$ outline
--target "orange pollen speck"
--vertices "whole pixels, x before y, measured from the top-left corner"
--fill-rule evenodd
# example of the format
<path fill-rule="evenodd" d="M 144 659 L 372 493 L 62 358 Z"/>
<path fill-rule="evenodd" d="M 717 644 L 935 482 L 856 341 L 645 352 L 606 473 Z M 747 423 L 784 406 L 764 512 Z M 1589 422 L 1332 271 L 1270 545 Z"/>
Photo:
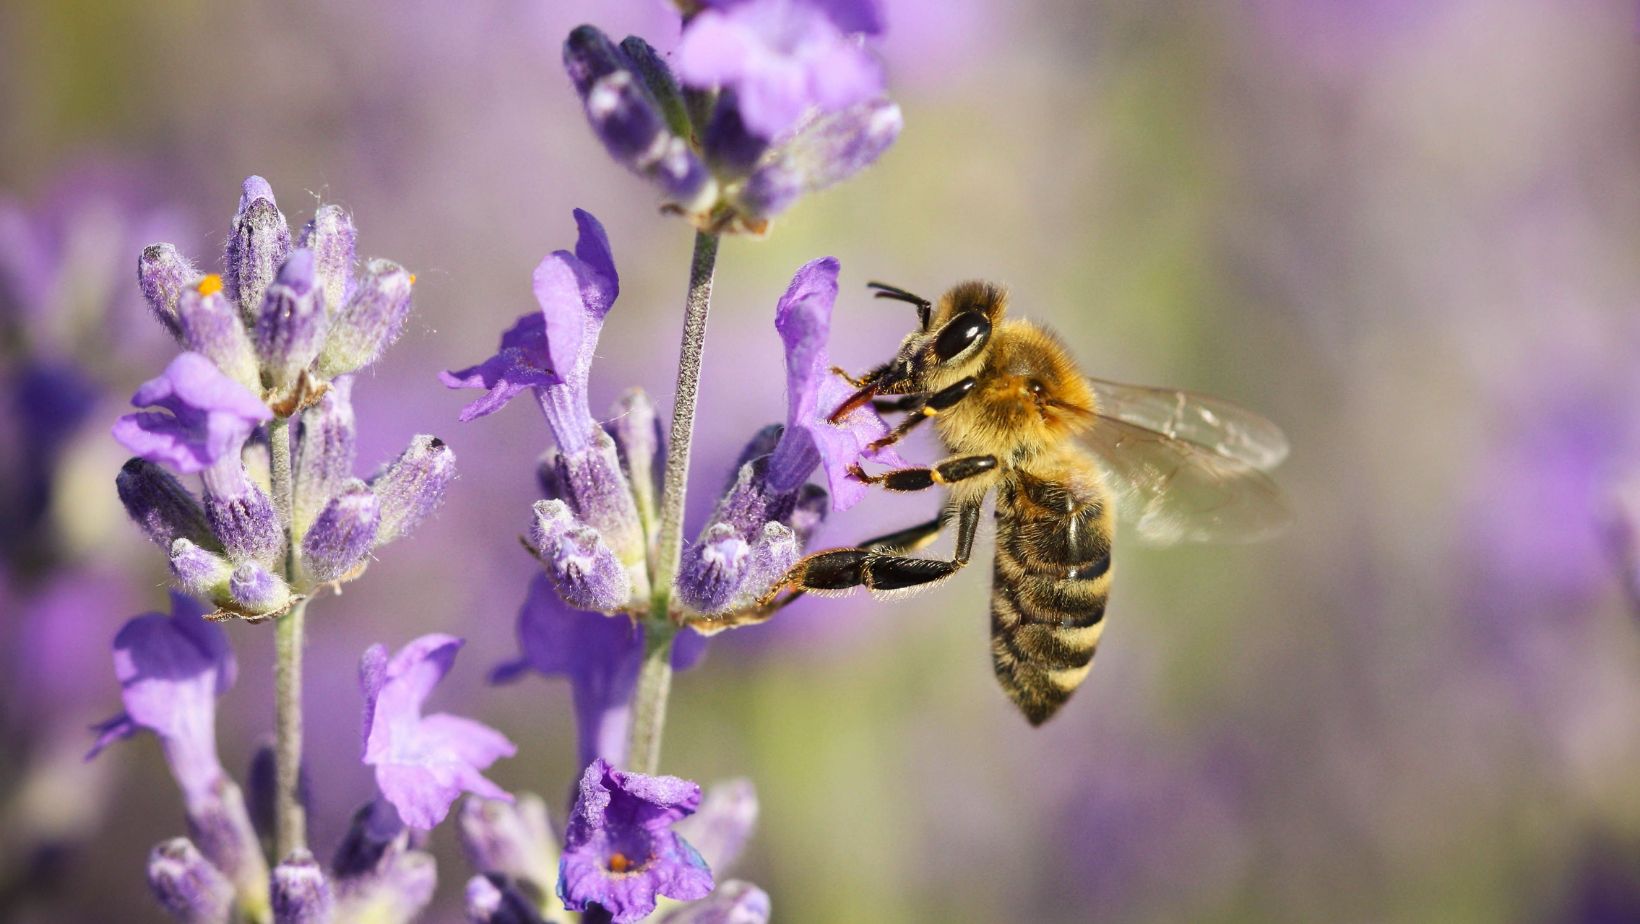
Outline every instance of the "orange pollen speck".
<path fill-rule="evenodd" d="M 609 860 L 609 867 L 612 872 L 621 873 L 629 871 L 633 866 L 632 862 L 622 853 L 617 852 L 612 854 Z"/>
<path fill-rule="evenodd" d="M 197 284 L 196 288 L 199 293 L 204 296 L 215 294 L 223 289 L 223 283 L 220 275 L 216 274 L 208 274 L 201 279 Z"/>
<path fill-rule="evenodd" d="M 414 273 L 412 273 L 408 276 L 410 284 L 414 285 L 417 280 L 417 275 Z"/>

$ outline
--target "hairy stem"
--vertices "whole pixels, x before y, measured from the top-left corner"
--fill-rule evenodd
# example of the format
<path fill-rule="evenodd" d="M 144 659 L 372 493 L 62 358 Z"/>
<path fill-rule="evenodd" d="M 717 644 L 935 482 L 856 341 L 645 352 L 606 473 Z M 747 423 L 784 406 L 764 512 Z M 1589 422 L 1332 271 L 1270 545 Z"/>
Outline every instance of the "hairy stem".
<path fill-rule="evenodd" d="M 645 630 L 645 653 L 634 696 L 632 725 L 629 743 L 628 768 L 651 775 L 658 773 L 661 745 L 672 674 L 671 651 L 675 630 L 669 622 L 651 622 Z"/>
<path fill-rule="evenodd" d="M 299 796 L 299 778 L 302 749 L 302 660 L 306 601 L 302 599 L 278 619 L 276 631 L 275 690 L 276 717 L 275 804 L 275 863 L 295 850 L 306 848 L 306 817 Z M 295 504 L 289 418 L 277 417 L 269 425 L 272 485 L 275 503 L 286 529 L 285 577 L 294 587 L 297 565 L 295 538 L 290 531 Z"/>
<path fill-rule="evenodd" d="M 691 444 L 703 350 L 719 239 L 715 234 L 696 232 L 686 304 L 672 421 L 668 441 L 655 572 L 653 578 L 652 621 L 665 621 L 668 617 L 671 586 L 678 567 L 681 550 L 684 509 Z"/>
<path fill-rule="evenodd" d="M 632 726 L 629 741 L 629 767 L 643 773 L 656 774 L 671 682 L 671 648 L 676 629 L 670 618 L 672 584 L 678 568 L 682 545 L 683 521 L 691 445 L 700 374 L 719 239 L 716 234 L 697 232 L 692 256 L 677 379 L 660 506 L 660 524 L 652 575 L 651 615 L 645 627 L 645 653 L 634 697 Z"/>

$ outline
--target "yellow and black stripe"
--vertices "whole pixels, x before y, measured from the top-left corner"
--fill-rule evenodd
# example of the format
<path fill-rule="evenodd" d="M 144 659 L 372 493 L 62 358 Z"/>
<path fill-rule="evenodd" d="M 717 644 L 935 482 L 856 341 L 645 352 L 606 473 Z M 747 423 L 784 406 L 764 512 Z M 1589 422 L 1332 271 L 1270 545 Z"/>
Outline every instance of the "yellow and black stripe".
<path fill-rule="evenodd" d="M 993 665 L 1000 684 L 1034 726 L 1042 724 L 1058 710 L 1087 676 L 1100 636 L 1110 580 L 1110 556 L 1114 519 L 1105 497 L 1074 491 L 1067 485 L 1017 472 L 1000 486 L 997 497 L 997 536 L 991 605 Z"/>

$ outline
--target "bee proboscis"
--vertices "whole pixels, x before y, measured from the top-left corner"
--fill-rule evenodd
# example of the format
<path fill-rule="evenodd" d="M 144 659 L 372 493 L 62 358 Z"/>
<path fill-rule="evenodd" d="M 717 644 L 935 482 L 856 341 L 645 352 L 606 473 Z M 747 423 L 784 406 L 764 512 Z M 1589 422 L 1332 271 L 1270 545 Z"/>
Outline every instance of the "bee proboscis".
<path fill-rule="evenodd" d="M 950 576 L 969 562 L 986 495 L 995 493 L 996 536 L 990 609 L 993 663 L 999 683 L 1033 725 L 1054 715 L 1087 676 L 1100 637 L 1111 578 L 1111 554 L 1118 504 L 1141 538 L 1160 545 L 1183 541 L 1251 541 L 1284 528 L 1291 515 L 1267 473 L 1287 456 L 1287 441 L 1274 423 L 1226 401 L 1179 390 L 1126 385 L 1086 377 L 1056 334 L 1026 319 L 1006 317 L 1006 291 L 990 282 L 970 281 L 951 288 L 936 304 L 893 286 L 871 283 L 878 295 L 917 306 L 920 327 L 905 338 L 894 359 L 851 381 L 858 390 L 831 415 L 835 421 L 864 404 L 907 415 L 878 445 L 895 442 L 930 418 L 949 456 L 933 465 L 856 476 L 894 492 L 944 487 L 948 494 L 939 517 L 851 548 L 823 550 L 802 558 L 764 599 L 769 612 L 805 592 L 845 591 L 862 585 L 879 597 L 920 589 Z M 912 557 L 954 521 L 956 548 L 950 560 Z"/>

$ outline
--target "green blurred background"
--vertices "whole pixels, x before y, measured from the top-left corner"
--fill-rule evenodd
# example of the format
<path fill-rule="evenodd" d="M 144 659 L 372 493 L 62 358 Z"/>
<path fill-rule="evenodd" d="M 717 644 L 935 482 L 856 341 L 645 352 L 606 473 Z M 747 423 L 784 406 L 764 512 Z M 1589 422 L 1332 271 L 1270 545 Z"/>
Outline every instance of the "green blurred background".
<path fill-rule="evenodd" d="M 883 358 L 910 324 L 909 312 L 864 297 L 868 278 L 931 294 L 972 275 L 1006 282 L 1017 310 L 1061 330 L 1090 374 L 1222 394 L 1280 421 L 1295 447 L 1279 476 L 1298 516 L 1292 531 L 1264 545 L 1153 550 L 1123 542 L 1105 636 L 1091 677 L 1058 719 L 1033 731 L 995 687 L 988 662 L 985 567 L 905 602 L 805 601 L 771 625 L 731 634 L 675 686 L 664 769 L 703 782 L 744 774 L 756 782 L 764 814 L 740 876 L 770 891 L 777 920 L 795 922 L 1028 921 L 1640 921 L 1640 614 L 1624 573 L 1640 450 L 1640 56 L 1633 3 L 1510 0 L 1251 0 L 1247 3 L 889 0 L 884 62 L 907 128 L 878 166 L 783 216 L 769 239 L 725 244 L 702 391 L 691 531 L 751 431 L 784 413 L 773 303 L 798 264 L 827 253 L 843 261 L 832 356 L 856 370 Z M 526 409 L 462 427 L 433 373 L 489 355 L 499 330 L 530 306 L 529 271 L 572 237 L 571 207 L 589 208 L 608 225 L 623 283 L 594 368 L 595 407 L 637 383 L 667 401 L 691 236 L 597 146 L 558 63 L 561 37 L 582 20 L 671 47 L 677 23 L 661 2 L 68 2 L 11 0 L 0 11 L 0 190 L 23 208 L 45 209 L 80 170 L 116 172 L 178 247 L 208 264 L 222 242 L 242 177 L 268 176 L 294 222 L 324 199 L 354 212 L 363 254 L 391 256 L 418 272 L 417 311 L 405 340 L 356 391 L 364 462 L 389 455 L 412 432 L 436 431 L 457 449 L 463 474 L 441 514 L 313 621 L 310 703 L 337 704 L 310 719 L 321 854 L 371 785 L 358 761 L 357 653 L 437 628 L 470 640 L 434 705 L 489 721 L 521 745 L 492 777 L 557 799 L 576 772 L 567 689 L 556 681 L 487 688 L 484 669 L 514 652 L 513 618 L 534 564 L 517 548 L 546 431 Z M 142 883 L 146 850 L 183 823 L 157 747 L 127 746 L 84 768 L 85 724 L 118 709 L 106 644 L 124 617 L 163 605 L 163 562 L 125 521 L 109 484 L 123 457 L 106 432 L 133 385 L 159 371 L 168 347 L 144 332 L 93 354 L 71 326 L 7 344 L 9 363 L 49 349 L 95 367 L 103 401 L 62 456 L 48 503 L 61 574 L 86 595 L 55 629 L 86 670 L 70 673 L 13 644 L 10 684 L 69 691 L 9 717 L 35 747 L 7 767 L 1 865 L 36 831 L 68 830 L 73 848 L 4 894 L 20 921 L 159 920 Z M 271 631 L 233 626 L 242 677 L 224 706 L 223 759 L 238 767 L 270 725 Z M 127 252 L 86 247 L 44 326 L 94 310 L 141 318 Z M 840 544 L 927 517 L 929 499 L 875 499 L 829 521 L 821 540 Z M 458 920 L 464 868 L 449 825 L 433 835 L 443 878 L 434 920 Z M 31 599 L 13 579 L 7 622 Z M 926 435 L 907 454 L 934 457 Z"/>

